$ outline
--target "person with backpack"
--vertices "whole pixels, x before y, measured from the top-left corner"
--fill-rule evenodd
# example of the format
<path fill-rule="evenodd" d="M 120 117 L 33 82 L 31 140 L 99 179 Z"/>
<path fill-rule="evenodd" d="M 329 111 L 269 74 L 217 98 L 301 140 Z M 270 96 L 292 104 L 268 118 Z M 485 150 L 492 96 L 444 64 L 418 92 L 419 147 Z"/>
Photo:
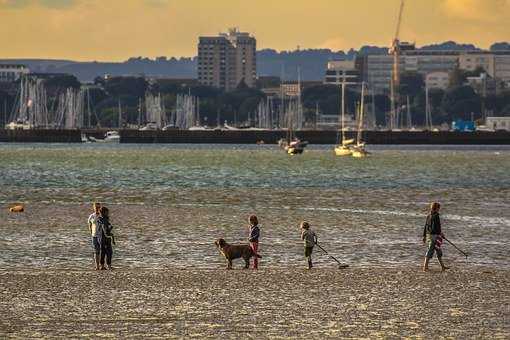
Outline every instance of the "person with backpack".
<path fill-rule="evenodd" d="M 430 206 L 430 212 L 427 217 L 425 225 L 423 231 L 423 243 L 428 245 L 423 265 L 423 271 L 425 272 L 429 270 L 429 264 L 430 260 L 436 252 L 437 259 L 441 266 L 441 270 L 444 271 L 450 269 L 444 265 L 442 258 L 443 253 L 441 248 L 443 241 L 444 235 L 442 231 L 439 213 L 440 207 L 440 203 L 436 202 L 432 202 Z"/>

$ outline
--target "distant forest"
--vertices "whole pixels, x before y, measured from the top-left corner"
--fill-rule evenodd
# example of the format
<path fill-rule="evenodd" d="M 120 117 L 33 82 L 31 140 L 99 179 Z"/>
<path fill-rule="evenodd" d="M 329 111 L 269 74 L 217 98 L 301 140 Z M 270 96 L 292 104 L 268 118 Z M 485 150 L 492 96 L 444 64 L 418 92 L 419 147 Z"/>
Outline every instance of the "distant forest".
<path fill-rule="evenodd" d="M 4 62 L 25 64 L 35 73 L 65 73 L 75 75 L 81 82 L 91 82 L 98 76 L 108 74 L 114 76 L 137 76 L 141 75 L 174 78 L 196 78 L 197 57 L 189 58 L 159 57 L 155 59 L 140 57 L 134 57 L 124 62 L 78 62 L 67 60 L 21 59 L 0 59 L 0 63 Z M 333 51 L 329 49 L 310 49 L 278 52 L 272 49 L 265 49 L 257 51 L 257 71 L 259 76 L 274 76 L 281 77 L 285 80 L 296 80 L 298 76 L 298 66 L 301 70 L 301 76 L 304 81 L 323 80 L 325 67 L 328 61 L 342 59 L 353 59 L 356 55 L 373 54 L 385 54 L 389 51 L 386 47 L 368 46 L 363 46 L 359 50 L 351 49 L 347 51 Z M 473 44 L 458 44 L 452 41 L 424 46 L 418 49 L 425 50 L 481 50 Z M 503 50 L 510 51 L 510 44 L 505 42 L 492 44 L 490 50 Z"/>

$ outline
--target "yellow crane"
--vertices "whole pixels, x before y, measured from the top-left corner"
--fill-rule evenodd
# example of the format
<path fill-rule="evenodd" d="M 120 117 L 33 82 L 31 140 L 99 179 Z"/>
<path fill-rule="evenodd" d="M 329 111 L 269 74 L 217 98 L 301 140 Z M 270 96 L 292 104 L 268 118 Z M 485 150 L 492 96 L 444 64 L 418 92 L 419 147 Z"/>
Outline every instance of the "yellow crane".
<path fill-rule="evenodd" d="M 399 91 L 400 83 L 400 53 L 401 53 L 399 36 L 400 34 L 400 30 L 405 1 L 401 0 L 399 12 L 397 22 L 395 35 L 389 52 L 393 57 L 393 63 L 391 81 L 390 87 L 391 105 L 391 110 L 389 120 L 390 129 L 395 129 L 396 118 L 398 109 L 400 104 L 400 95 Z"/>

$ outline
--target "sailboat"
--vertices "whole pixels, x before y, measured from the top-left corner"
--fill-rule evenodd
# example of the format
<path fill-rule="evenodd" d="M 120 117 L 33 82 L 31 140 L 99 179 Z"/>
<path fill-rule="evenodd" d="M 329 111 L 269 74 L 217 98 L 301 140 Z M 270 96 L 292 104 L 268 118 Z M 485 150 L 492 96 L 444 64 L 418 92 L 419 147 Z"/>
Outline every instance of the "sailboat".
<path fill-rule="evenodd" d="M 362 82 L 361 99 L 361 104 L 358 125 L 358 129 L 356 145 L 352 148 L 352 156 L 355 158 L 363 158 L 369 155 L 369 153 L 365 148 L 365 144 L 362 139 L 363 126 L 364 110 L 364 102 L 365 88 L 365 84 L 366 83 Z"/>
<path fill-rule="evenodd" d="M 304 148 L 308 145 L 308 141 L 302 141 L 295 136 L 293 129 L 294 121 L 296 121 L 297 127 L 300 128 L 302 127 L 303 116 L 301 100 L 301 81 L 300 70 L 298 67 L 298 95 L 297 102 L 294 106 L 290 103 L 287 117 L 288 121 L 288 128 L 286 141 L 281 141 L 280 146 L 290 155 L 303 154 Z M 283 97 L 283 91 L 282 93 L 282 99 Z"/>
<path fill-rule="evenodd" d="M 341 100 L 341 137 L 342 139 L 339 145 L 335 147 L 334 151 L 337 156 L 349 156 L 353 153 L 349 145 L 353 143 L 355 139 L 346 139 L 345 136 L 345 79 L 343 79 L 341 89 L 342 89 Z"/>

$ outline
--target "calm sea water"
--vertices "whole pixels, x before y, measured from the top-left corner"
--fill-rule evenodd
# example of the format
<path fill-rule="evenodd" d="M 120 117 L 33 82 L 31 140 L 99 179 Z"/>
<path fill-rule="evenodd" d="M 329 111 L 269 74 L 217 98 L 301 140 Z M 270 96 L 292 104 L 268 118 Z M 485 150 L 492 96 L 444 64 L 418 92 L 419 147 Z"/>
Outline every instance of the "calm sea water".
<path fill-rule="evenodd" d="M 120 268 L 213 267 L 224 265 L 213 244 L 214 238 L 223 237 L 231 242 L 245 242 L 247 232 L 246 219 L 250 213 L 258 214 L 262 224 L 261 252 L 263 256 L 262 265 L 267 267 L 304 265 L 298 227 L 300 221 L 307 220 L 318 233 L 320 242 L 338 258 L 355 266 L 387 265 L 418 265 L 424 253 L 421 236 L 428 203 L 434 200 L 441 201 L 443 228 L 448 238 L 471 255 L 468 262 L 449 245 L 444 246 L 445 259 L 455 266 L 468 264 L 509 267 L 510 213 L 510 147 L 374 146 L 372 157 L 365 159 L 340 158 L 333 155 L 331 146 L 313 146 L 300 156 L 289 157 L 275 146 L 205 145 L 98 145 L 0 144 L 0 257 L 0 268 L 90 268 L 91 249 L 86 223 L 92 201 L 99 200 L 110 207 L 118 241 L 115 251 L 115 264 Z M 10 214 L 7 209 L 14 202 L 26 203 L 26 213 Z M 317 251 L 316 256 L 319 266 L 329 266 L 331 262 Z"/>

